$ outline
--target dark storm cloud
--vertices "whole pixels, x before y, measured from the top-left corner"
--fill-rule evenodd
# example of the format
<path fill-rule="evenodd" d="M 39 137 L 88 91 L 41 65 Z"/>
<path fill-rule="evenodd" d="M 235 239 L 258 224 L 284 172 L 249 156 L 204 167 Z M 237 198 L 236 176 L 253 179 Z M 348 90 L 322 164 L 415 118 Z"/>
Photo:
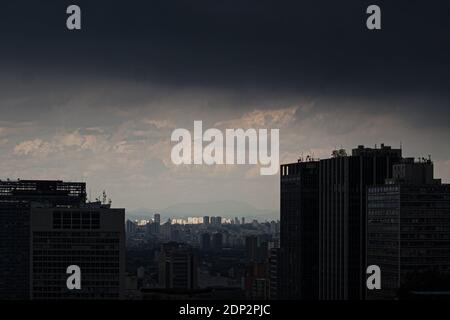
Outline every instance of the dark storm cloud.
<path fill-rule="evenodd" d="M 373 145 L 383 142 L 397 147 L 402 142 L 408 155 L 414 156 L 432 154 L 435 160 L 437 177 L 450 181 L 449 119 L 450 55 L 449 1 L 373 1 L 349 0 L 345 1 L 221 0 L 140 0 L 118 1 L 93 0 L 0 1 L 0 159 L 3 177 L 84 180 L 95 190 L 106 190 L 120 206 L 158 208 L 180 202 L 230 199 L 246 201 L 268 208 L 279 208 L 277 177 L 259 177 L 246 167 L 226 168 L 222 167 L 178 168 L 170 161 L 170 134 L 174 128 L 192 128 L 193 120 L 203 119 L 206 128 L 218 124 L 231 127 L 262 126 L 281 128 L 280 147 L 282 162 L 295 161 L 300 153 L 328 157 L 333 149 L 343 146 L 349 150 L 359 144 Z M 382 31 L 370 32 L 365 27 L 366 7 L 374 2 L 382 7 Z M 66 7 L 77 3 L 82 9 L 82 31 L 71 32 L 66 29 Z"/>
<path fill-rule="evenodd" d="M 370 32 L 365 27 L 366 7 L 374 1 L 350 0 L 346 1 L 204 0 L 110 1 L 19 1 L 2 2 L 0 6 L 1 67 L 8 72 L 23 72 L 28 69 L 37 72 L 59 72 L 61 77 L 69 77 L 79 73 L 86 77 L 114 77 L 172 85 L 212 86 L 230 88 L 252 88 L 267 90 L 287 90 L 338 95 L 372 96 L 421 92 L 425 94 L 446 93 L 450 83 L 449 63 L 450 49 L 448 17 L 450 13 L 448 1 L 375 1 L 382 9 L 382 31 Z M 70 32 L 65 28 L 66 6 L 75 3 L 82 8 L 82 32 Z"/>

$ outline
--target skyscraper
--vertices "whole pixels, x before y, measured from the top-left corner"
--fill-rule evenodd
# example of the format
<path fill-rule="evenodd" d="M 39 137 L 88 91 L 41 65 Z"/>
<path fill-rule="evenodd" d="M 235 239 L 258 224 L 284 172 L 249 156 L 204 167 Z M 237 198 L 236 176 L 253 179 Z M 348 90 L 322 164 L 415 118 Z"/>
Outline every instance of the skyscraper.
<path fill-rule="evenodd" d="M 319 298 L 327 300 L 356 299 L 363 299 L 365 295 L 366 269 L 366 187 L 383 184 L 386 178 L 391 178 L 393 165 L 401 161 L 401 149 L 393 149 L 382 144 L 380 148 L 366 148 L 362 146 L 352 150 L 352 154 L 348 157 L 343 150 L 335 151 L 332 158 L 321 160 L 319 168 L 319 286 Z"/>
<path fill-rule="evenodd" d="M 367 148 L 359 145 L 349 156 L 343 149 L 334 151 L 331 158 L 318 161 L 309 158 L 304 162 L 281 165 L 281 195 L 280 206 L 281 220 L 280 257 L 278 265 L 280 269 L 279 297 L 285 299 L 322 299 L 326 300 L 363 299 L 365 295 L 366 265 L 366 187 L 382 184 L 393 175 L 393 165 L 401 161 L 401 151 L 382 144 L 380 148 Z"/>
<path fill-rule="evenodd" d="M 25 180 L 21 181 L 0 181 L 0 298 L 44 299 L 75 298 L 106 298 L 110 299 L 122 297 L 124 273 L 124 210 L 111 208 L 100 203 L 86 203 L 85 184 L 56 181 L 44 181 Z M 77 265 L 81 268 L 82 278 L 82 290 L 68 290 L 66 286 L 66 270 L 69 265 Z"/>
<path fill-rule="evenodd" d="M 118 299 L 123 298 L 124 292 L 125 254 L 124 209 L 112 209 L 106 206 L 94 203 L 75 208 L 32 208 L 31 213 L 31 292 L 31 299 Z M 81 270 L 81 290 L 68 290 L 66 286 L 67 275 L 66 270 L 69 265 L 78 265 Z"/>
<path fill-rule="evenodd" d="M 279 260 L 277 264 L 280 269 L 279 289 L 278 294 L 280 299 L 318 299 L 318 281 L 319 227 L 319 161 L 300 162 L 281 166 L 281 193 L 280 210 L 281 224 Z"/>

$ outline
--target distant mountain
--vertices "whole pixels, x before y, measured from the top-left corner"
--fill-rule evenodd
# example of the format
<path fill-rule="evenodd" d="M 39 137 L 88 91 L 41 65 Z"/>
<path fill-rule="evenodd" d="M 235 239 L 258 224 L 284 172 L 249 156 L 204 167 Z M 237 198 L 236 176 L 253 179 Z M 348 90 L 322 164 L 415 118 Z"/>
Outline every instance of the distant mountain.
<path fill-rule="evenodd" d="M 164 221 L 171 217 L 182 218 L 193 216 L 218 216 L 230 218 L 235 217 L 244 217 L 248 220 L 257 219 L 258 221 L 273 220 L 279 219 L 279 213 L 274 210 L 262 209 L 257 208 L 245 202 L 235 201 L 213 201 L 215 202 L 193 203 L 181 203 L 170 206 L 164 209 L 157 210 L 149 209 L 139 209 L 127 211 L 127 218 L 134 219 L 145 219 L 153 216 L 154 213 L 161 213 L 161 220 Z"/>

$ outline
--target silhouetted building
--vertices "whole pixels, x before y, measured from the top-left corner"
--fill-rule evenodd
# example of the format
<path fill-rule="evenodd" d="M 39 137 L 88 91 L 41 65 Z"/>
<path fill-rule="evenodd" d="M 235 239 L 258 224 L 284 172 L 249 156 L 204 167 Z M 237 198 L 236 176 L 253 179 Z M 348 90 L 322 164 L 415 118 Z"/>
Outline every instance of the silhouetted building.
<path fill-rule="evenodd" d="M 32 208 L 31 213 L 31 242 L 32 276 L 31 280 L 32 292 L 31 299 L 59 299 L 63 298 L 76 299 L 116 299 L 123 298 L 124 290 L 125 256 L 124 209 L 113 209 L 99 205 L 87 205 L 76 208 Z M 68 290 L 66 286 L 67 275 L 66 270 L 69 265 L 78 265 L 81 270 L 81 290 Z"/>
<path fill-rule="evenodd" d="M 433 163 L 427 159 L 416 162 L 412 159 L 405 159 L 403 162 L 394 166 L 394 178 L 386 180 L 386 184 L 368 188 L 367 211 L 368 220 L 367 241 L 367 265 L 379 265 L 381 272 L 381 290 L 367 290 L 367 299 L 390 299 L 398 297 L 400 290 L 425 293 L 450 291 L 450 185 L 442 185 L 439 180 L 433 179 Z"/>
<path fill-rule="evenodd" d="M 210 223 L 210 217 L 208 216 L 204 216 L 203 219 L 203 224 L 205 225 L 209 225 Z"/>
<path fill-rule="evenodd" d="M 20 299 L 101 298 L 113 299 L 122 297 L 124 282 L 124 242 L 125 234 L 123 209 L 110 209 L 108 205 L 86 203 L 85 183 L 68 183 L 60 181 L 27 181 L 14 181 L 0 182 L 0 299 Z M 82 290 L 68 290 L 66 286 L 67 275 L 66 270 L 69 265 L 79 265 L 82 273 Z"/>
<path fill-rule="evenodd" d="M 352 156 L 347 156 L 343 150 L 333 152 L 333 158 L 320 160 L 319 173 L 320 198 L 319 211 L 319 298 L 328 300 L 353 299 L 363 299 L 365 295 L 366 279 L 366 187 L 383 184 L 386 178 L 392 178 L 392 166 L 401 161 L 401 150 L 382 145 L 381 148 L 366 148 L 362 146 L 352 150 Z"/>
<path fill-rule="evenodd" d="M 319 255 L 319 161 L 310 161 L 302 162 L 281 165 L 280 222 L 280 241 L 279 264 L 280 272 L 278 299 L 318 299 Z"/>
<path fill-rule="evenodd" d="M 192 248 L 186 245 L 174 242 L 170 242 L 162 245 L 159 261 L 159 283 L 162 288 L 171 289 L 188 289 L 193 290 L 197 288 L 198 269 L 198 259 L 196 254 Z"/>
<path fill-rule="evenodd" d="M 393 176 L 393 165 L 401 161 L 401 151 L 382 144 L 380 148 L 366 148 L 360 145 L 348 156 L 343 149 L 334 151 L 331 158 L 318 161 L 311 159 L 281 166 L 281 196 L 280 257 L 278 265 L 280 274 L 278 297 L 284 299 L 363 299 L 365 295 L 366 269 L 366 187 L 383 184 L 385 180 Z"/>

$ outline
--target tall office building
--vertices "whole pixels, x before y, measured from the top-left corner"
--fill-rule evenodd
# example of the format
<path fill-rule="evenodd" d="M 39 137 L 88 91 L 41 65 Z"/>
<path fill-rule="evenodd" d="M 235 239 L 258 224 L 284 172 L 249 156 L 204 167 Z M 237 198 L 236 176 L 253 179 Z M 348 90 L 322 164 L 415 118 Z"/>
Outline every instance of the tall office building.
<path fill-rule="evenodd" d="M 37 181 L 26 180 L 22 181 L 0 181 L 0 299 L 17 299 L 104 298 L 110 299 L 122 297 L 124 282 L 124 210 L 111 208 L 100 203 L 86 203 L 85 184 L 56 181 Z M 82 278 L 82 290 L 68 290 L 66 286 L 67 275 L 66 270 L 69 265 L 77 265 L 81 268 Z"/>
<path fill-rule="evenodd" d="M 362 146 L 352 150 L 352 156 L 347 156 L 343 150 L 334 152 L 332 158 L 320 161 L 319 180 L 320 187 L 319 220 L 319 246 L 320 250 L 319 259 L 319 298 L 327 300 L 358 299 L 363 299 L 365 295 L 366 277 L 366 193 L 367 187 L 385 183 L 385 179 L 391 178 L 393 165 L 401 161 L 401 149 L 393 149 L 382 144 L 380 148 L 366 148 Z"/>
<path fill-rule="evenodd" d="M 280 277 L 278 281 L 279 289 L 277 293 L 279 299 L 318 299 L 318 275 L 319 267 L 318 263 L 319 241 L 319 161 L 310 161 L 298 162 L 281 166 L 281 198 L 280 203 L 281 231 L 280 248 L 277 261 Z"/>
<path fill-rule="evenodd" d="M 402 163 L 394 166 L 393 179 L 388 179 L 385 184 L 368 188 L 367 211 L 368 220 L 367 233 L 367 265 L 379 265 L 381 272 L 381 290 L 367 290 L 367 299 L 390 299 L 398 297 L 399 289 L 418 291 L 434 288 L 428 288 L 430 277 L 437 279 L 441 278 L 440 283 L 450 279 L 450 185 L 445 185 L 433 178 L 433 163 L 429 160 L 423 160 L 416 162 L 412 159 L 405 159 Z M 438 291 L 435 287 L 433 291 Z"/>
<path fill-rule="evenodd" d="M 81 207 L 61 208 L 32 208 L 31 213 L 31 299 L 38 299 L 116 299 L 123 298 L 124 290 L 125 254 L 124 209 L 114 209 L 98 204 L 86 204 Z M 67 275 L 66 270 L 69 265 L 78 265 L 81 270 L 81 290 L 68 290 L 66 286 Z"/>
<path fill-rule="evenodd" d="M 174 242 L 168 242 L 170 243 L 163 244 L 161 250 L 159 260 L 159 283 L 161 287 L 168 289 L 196 289 L 198 286 L 197 280 L 198 274 L 198 260 L 197 255 L 193 249 L 186 245 Z"/>

